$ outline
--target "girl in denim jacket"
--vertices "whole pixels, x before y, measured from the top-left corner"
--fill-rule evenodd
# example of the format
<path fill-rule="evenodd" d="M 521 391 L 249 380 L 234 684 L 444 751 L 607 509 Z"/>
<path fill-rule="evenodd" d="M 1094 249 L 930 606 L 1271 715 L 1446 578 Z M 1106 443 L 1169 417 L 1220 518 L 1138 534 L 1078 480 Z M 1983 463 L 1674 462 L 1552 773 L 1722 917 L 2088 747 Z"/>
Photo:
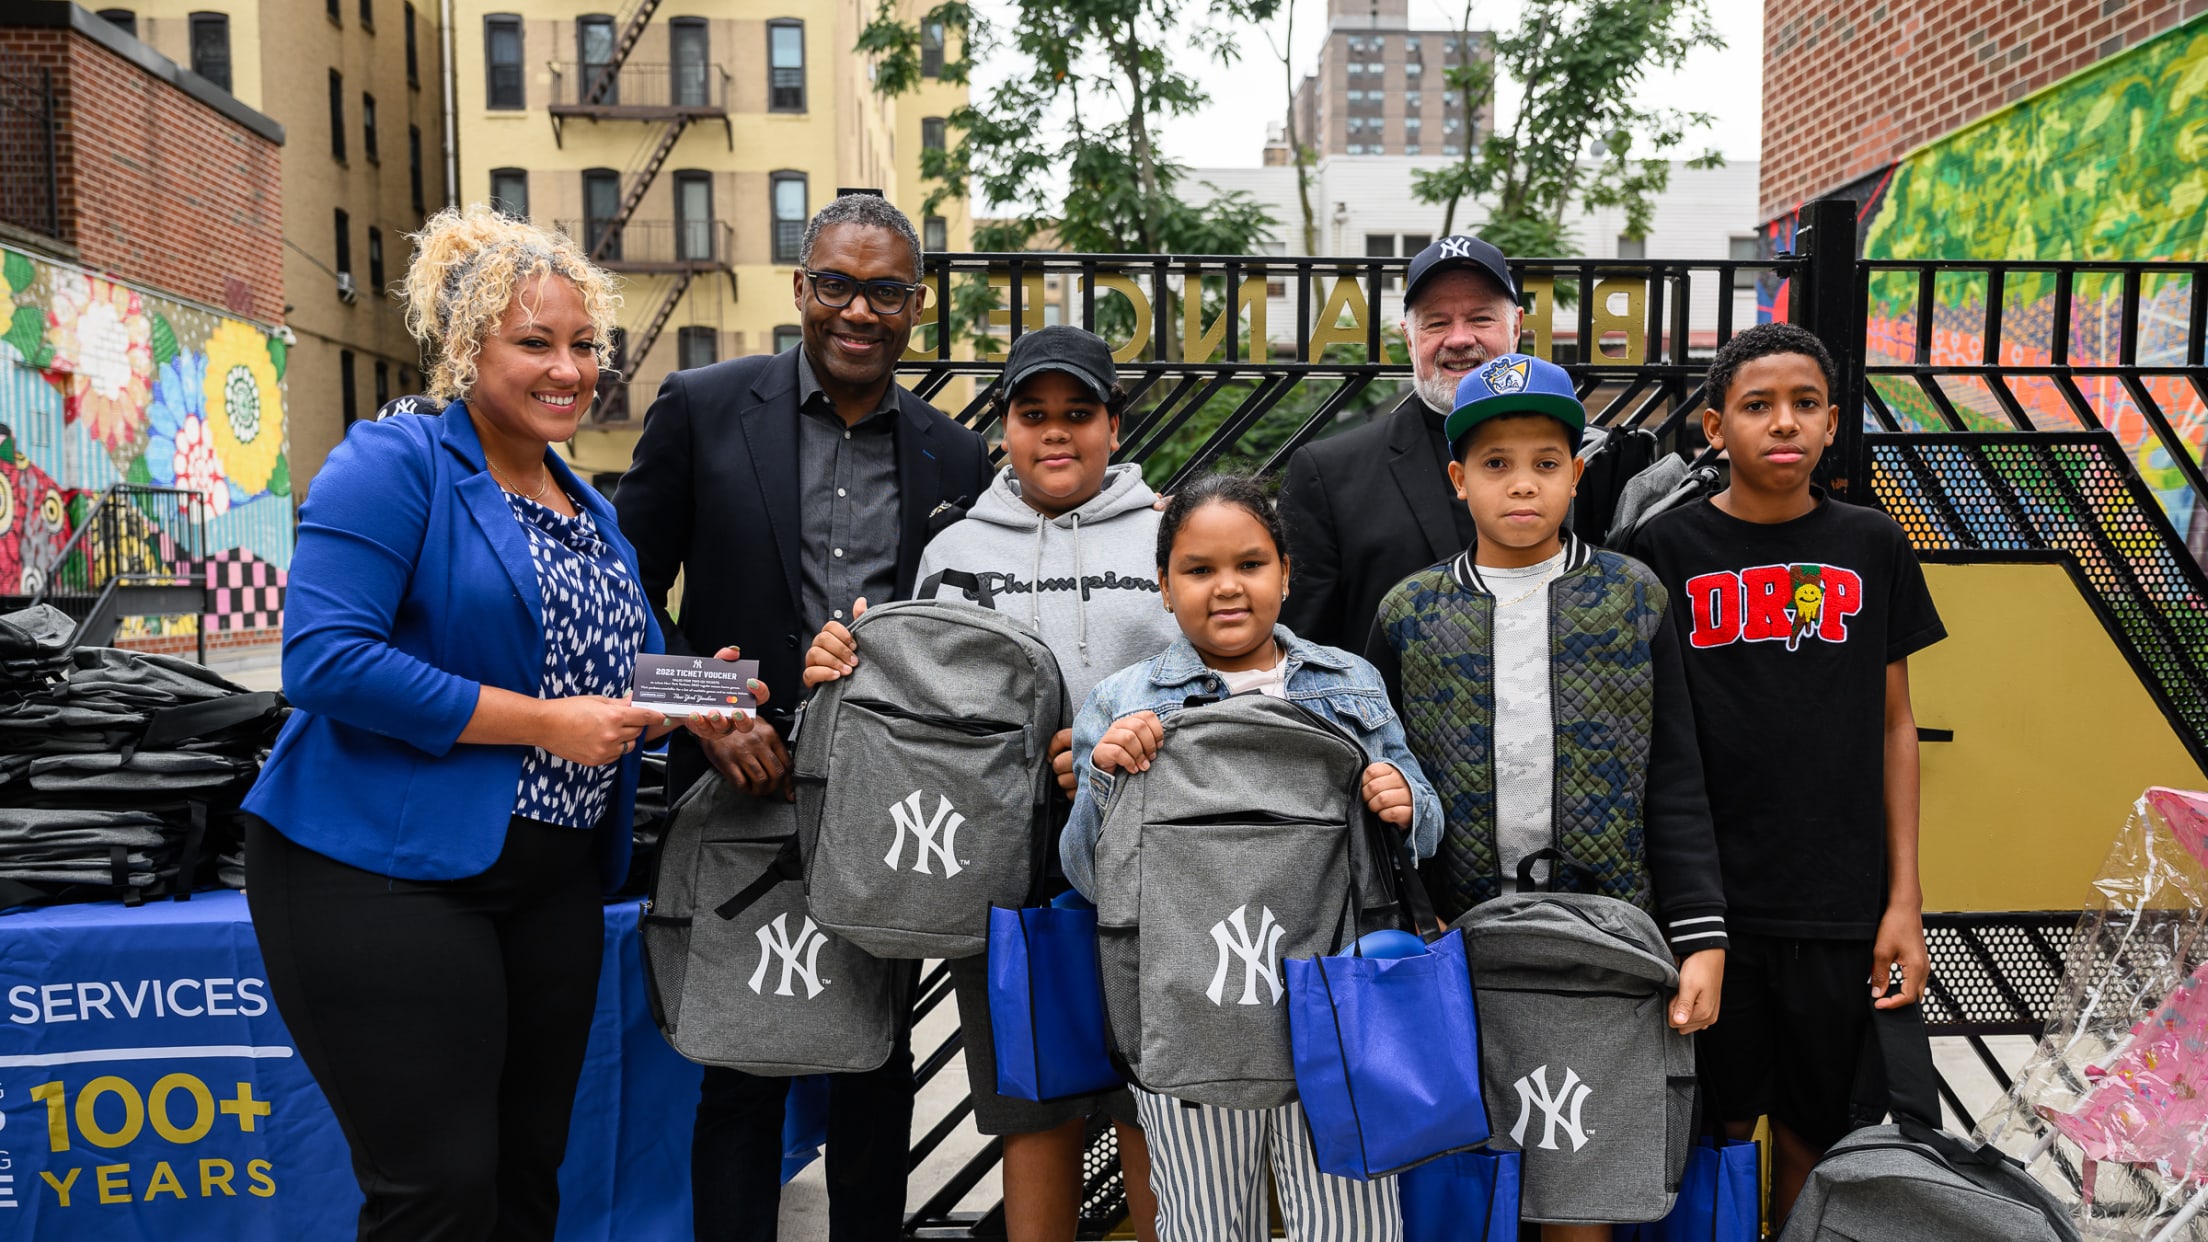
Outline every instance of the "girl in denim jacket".
<path fill-rule="evenodd" d="M 1163 723 L 1191 697 L 1263 692 L 1298 703 L 1346 729 L 1362 743 L 1370 760 L 1362 781 L 1365 803 L 1383 820 L 1407 831 L 1420 858 L 1436 847 L 1442 818 L 1439 801 L 1411 754 L 1378 672 L 1361 657 L 1304 641 L 1277 622 L 1290 568 L 1282 526 L 1262 488 L 1247 478 L 1212 475 L 1177 493 L 1159 524 L 1158 563 L 1161 593 L 1183 634 L 1161 655 L 1113 674 L 1094 689 L 1075 721 L 1072 752 L 1079 784 L 1072 815 L 1060 841 L 1067 879 L 1093 900 L 1096 837 L 1118 775 L 1145 770 L 1164 740 Z M 1264 1171 L 1270 1162 L 1290 1237 L 1400 1242 L 1403 1227 L 1393 1178 L 1364 1182 L 1328 1176 L 1318 1170 L 1299 1105 L 1239 1111 L 1155 1095 L 1136 1088 L 1133 1095 L 1149 1142 L 1160 1242 L 1255 1242 L 1268 1232 Z"/>

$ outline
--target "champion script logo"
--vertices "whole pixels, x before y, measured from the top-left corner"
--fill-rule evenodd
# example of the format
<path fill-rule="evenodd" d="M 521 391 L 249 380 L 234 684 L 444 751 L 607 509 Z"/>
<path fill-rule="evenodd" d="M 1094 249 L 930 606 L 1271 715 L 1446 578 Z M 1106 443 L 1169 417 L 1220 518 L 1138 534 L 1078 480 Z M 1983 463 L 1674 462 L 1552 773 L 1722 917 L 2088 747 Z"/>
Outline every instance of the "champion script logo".
<path fill-rule="evenodd" d="M 1206 994 L 1214 1005 L 1222 1005 L 1225 986 L 1232 959 L 1240 959 L 1244 969 L 1242 994 L 1237 1004 L 1258 1005 L 1257 986 L 1261 977 L 1269 989 L 1269 1004 L 1277 1006 L 1283 994 L 1276 948 L 1285 931 L 1269 908 L 1261 907 L 1261 917 L 1256 936 L 1252 938 L 1247 928 L 1245 903 L 1209 930 L 1219 950 L 1218 964 Z"/>
<path fill-rule="evenodd" d="M 777 914 L 769 923 L 758 928 L 756 934 L 761 950 L 760 960 L 747 984 L 755 994 L 760 994 L 771 963 L 778 958 L 781 963 L 781 975 L 774 995 L 793 996 L 792 976 L 802 979 L 806 989 L 806 999 L 815 999 L 829 983 L 818 976 L 817 958 L 827 939 L 816 927 L 810 917 L 805 917 L 794 941 L 787 935 L 786 914 Z"/>
<path fill-rule="evenodd" d="M 1547 1065 L 1542 1065 L 1516 1081 L 1515 1085 L 1521 1104 L 1521 1110 L 1511 1132 L 1512 1141 L 1523 1148 L 1528 1124 L 1536 1107 L 1543 1113 L 1543 1135 L 1539 1147 L 1548 1150 L 1557 1150 L 1556 1134 L 1560 1127 L 1566 1132 L 1576 1153 L 1590 1140 L 1581 1122 L 1582 1109 L 1592 1089 L 1579 1079 L 1575 1071 L 1567 1068 L 1559 1092 L 1552 1096 L 1546 1083 Z"/>
<path fill-rule="evenodd" d="M 954 810 L 947 798 L 940 796 L 932 819 L 922 821 L 921 791 L 915 790 L 904 799 L 890 805 L 897 832 L 883 861 L 892 871 L 899 868 L 905 840 L 909 835 L 916 843 L 912 870 L 918 874 L 929 875 L 928 856 L 934 854 L 946 878 L 956 876 L 963 868 L 954 855 L 956 833 L 966 818 Z"/>

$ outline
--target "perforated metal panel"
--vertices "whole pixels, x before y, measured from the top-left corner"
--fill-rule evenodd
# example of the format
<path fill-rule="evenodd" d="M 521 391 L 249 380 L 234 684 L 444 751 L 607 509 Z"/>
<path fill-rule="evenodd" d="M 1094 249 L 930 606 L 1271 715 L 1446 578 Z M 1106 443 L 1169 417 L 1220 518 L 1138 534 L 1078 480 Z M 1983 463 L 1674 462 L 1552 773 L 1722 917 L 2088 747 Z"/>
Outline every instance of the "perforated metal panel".
<path fill-rule="evenodd" d="M 2040 1035 L 2059 988 L 2066 954 L 2079 921 L 2076 912 L 2002 914 L 1931 914 L 1926 916 L 1927 944 L 1933 970 L 1925 1002 L 1926 1021 L 1936 1035 Z"/>
<path fill-rule="evenodd" d="M 1990 560 L 2011 556 L 2057 556 L 2074 566 L 2088 588 L 2088 601 L 2197 761 L 2208 768 L 2208 581 L 2150 492 L 2140 483 L 2119 443 L 2108 432 L 1880 434 L 1868 437 L 1874 501 L 1904 526 L 1919 554 L 1932 559 Z"/>

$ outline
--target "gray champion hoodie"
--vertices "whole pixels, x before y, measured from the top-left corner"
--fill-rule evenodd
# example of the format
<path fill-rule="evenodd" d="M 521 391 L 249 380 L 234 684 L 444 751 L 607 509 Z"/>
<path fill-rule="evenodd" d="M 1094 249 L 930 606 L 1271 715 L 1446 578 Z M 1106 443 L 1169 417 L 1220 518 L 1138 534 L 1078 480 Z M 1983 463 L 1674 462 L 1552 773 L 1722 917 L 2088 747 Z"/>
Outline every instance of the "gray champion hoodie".
<path fill-rule="evenodd" d="M 1101 493 L 1076 510 L 1049 520 L 1021 499 L 1015 471 L 1004 467 L 965 518 L 939 533 L 924 549 L 918 571 L 919 583 L 943 569 L 963 570 L 984 579 L 995 595 L 995 607 L 1006 616 L 1030 626 L 1051 649 L 1060 666 L 1070 704 L 1079 706 L 1099 680 L 1165 649 L 1180 633 L 1159 594 L 1156 579 L 1156 539 L 1160 514 L 1151 508 L 1156 498 L 1134 463 L 1109 466 Z"/>

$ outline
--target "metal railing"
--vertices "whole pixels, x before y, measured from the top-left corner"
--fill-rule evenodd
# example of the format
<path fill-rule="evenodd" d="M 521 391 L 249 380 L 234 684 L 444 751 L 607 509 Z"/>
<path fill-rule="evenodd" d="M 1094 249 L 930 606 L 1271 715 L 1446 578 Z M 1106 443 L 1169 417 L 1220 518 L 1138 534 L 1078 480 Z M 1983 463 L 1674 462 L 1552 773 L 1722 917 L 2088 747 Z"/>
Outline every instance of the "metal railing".
<path fill-rule="evenodd" d="M 0 222 L 51 237 L 60 237 L 59 185 L 54 94 L 49 67 L 25 64 L 0 73 Z"/>
<path fill-rule="evenodd" d="M 634 62 L 611 64 L 563 60 L 552 65 L 552 84 L 548 108 L 555 113 L 574 115 L 632 116 L 679 114 L 703 117 L 724 115 L 728 109 L 729 73 L 721 66 L 708 63 L 677 64 Z"/>
<path fill-rule="evenodd" d="M 133 601 L 156 601 L 164 612 L 180 606 L 193 614 L 203 660 L 206 618 L 202 604 L 207 571 L 207 505 L 201 494 L 192 490 L 117 483 L 104 490 L 61 546 L 23 570 L 31 604 L 48 603 L 78 622 L 81 634 L 88 623 L 121 615 L 141 615 Z"/>
<path fill-rule="evenodd" d="M 704 271 L 725 269 L 733 263 L 733 226 L 716 219 L 630 219 L 625 222 L 610 219 L 556 220 L 556 227 L 588 249 L 595 247 L 606 233 L 611 232 L 599 260 L 609 270 L 659 272 L 682 270 Z"/>

